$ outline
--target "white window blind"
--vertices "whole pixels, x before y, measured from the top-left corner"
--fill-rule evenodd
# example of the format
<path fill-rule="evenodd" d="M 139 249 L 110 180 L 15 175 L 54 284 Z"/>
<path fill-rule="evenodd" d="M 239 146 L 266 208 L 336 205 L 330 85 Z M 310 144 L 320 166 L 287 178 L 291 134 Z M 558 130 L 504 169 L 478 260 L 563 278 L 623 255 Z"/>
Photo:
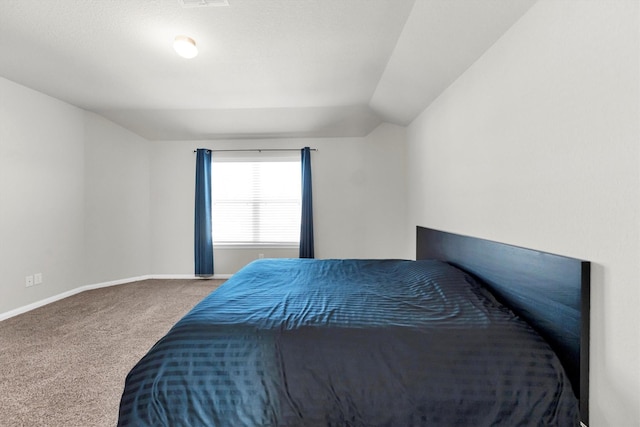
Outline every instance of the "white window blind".
<path fill-rule="evenodd" d="M 300 163 L 299 159 L 258 160 L 213 161 L 212 166 L 212 227 L 214 244 L 299 244 L 301 208 L 301 178 Z"/>

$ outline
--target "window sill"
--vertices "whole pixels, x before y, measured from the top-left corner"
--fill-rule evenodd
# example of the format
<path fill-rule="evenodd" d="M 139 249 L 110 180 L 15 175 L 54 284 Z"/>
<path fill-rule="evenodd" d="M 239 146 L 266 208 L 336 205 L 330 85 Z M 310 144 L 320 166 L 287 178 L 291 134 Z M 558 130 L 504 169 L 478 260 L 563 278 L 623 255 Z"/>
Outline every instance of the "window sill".
<path fill-rule="evenodd" d="M 298 249 L 300 244 L 282 243 L 218 243 L 214 243 L 214 249 L 268 249 Z"/>

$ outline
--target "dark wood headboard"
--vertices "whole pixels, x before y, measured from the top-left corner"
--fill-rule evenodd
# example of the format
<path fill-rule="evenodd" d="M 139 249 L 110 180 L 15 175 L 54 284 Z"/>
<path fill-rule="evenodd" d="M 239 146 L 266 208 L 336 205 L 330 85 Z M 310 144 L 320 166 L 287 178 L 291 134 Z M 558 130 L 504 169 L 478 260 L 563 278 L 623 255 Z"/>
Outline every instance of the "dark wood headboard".
<path fill-rule="evenodd" d="M 440 231 L 417 226 L 417 259 L 438 259 L 459 267 L 482 281 L 501 302 L 511 308 L 513 312 L 528 322 L 547 341 L 557 354 L 572 384 L 574 391 L 580 402 L 581 421 L 588 425 L 589 381 L 589 320 L 590 298 L 590 262 L 476 238 Z"/>

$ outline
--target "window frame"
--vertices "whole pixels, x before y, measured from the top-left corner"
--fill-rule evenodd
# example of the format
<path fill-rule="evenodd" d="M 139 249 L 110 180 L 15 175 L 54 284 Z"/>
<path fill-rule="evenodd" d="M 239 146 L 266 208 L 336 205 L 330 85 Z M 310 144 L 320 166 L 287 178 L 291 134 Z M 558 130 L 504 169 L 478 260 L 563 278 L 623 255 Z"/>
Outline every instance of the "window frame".
<path fill-rule="evenodd" d="M 296 242 L 219 242 L 215 240 L 215 225 L 213 212 L 215 200 L 213 195 L 214 191 L 213 172 L 216 163 L 249 162 L 286 162 L 297 163 L 299 170 L 301 167 L 301 161 L 300 154 L 294 150 L 284 152 L 274 152 L 262 151 L 249 153 L 229 152 L 220 152 L 211 158 L 212 166 L 212 234 L 212 239 L 215 248 L 232 249 L 295 249 L 299 248 L 299 235 Z M 302 196 L 300 188 L 299 204 L 301 209 Z M 301 184 L 301 175 L 299 178 Z"/>

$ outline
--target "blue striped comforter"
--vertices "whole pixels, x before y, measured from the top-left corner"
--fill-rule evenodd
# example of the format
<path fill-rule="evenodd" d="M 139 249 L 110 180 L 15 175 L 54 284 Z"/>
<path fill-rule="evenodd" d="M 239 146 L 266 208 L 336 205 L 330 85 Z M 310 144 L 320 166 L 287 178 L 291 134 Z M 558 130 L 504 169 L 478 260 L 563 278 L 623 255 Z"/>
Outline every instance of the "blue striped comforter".
<path fill-rule="evenodd" d="M 159 341 L 128 374 L 119 412 L 119 426 L 452 426 L 578 425 L 578 404 L 562 366 L 546 343 L 523 322 L 495 301 L 481 286 L 459 269 L 437 261 L 375 260 L 279 260 L 255 260 L 198 304 Z"/>

